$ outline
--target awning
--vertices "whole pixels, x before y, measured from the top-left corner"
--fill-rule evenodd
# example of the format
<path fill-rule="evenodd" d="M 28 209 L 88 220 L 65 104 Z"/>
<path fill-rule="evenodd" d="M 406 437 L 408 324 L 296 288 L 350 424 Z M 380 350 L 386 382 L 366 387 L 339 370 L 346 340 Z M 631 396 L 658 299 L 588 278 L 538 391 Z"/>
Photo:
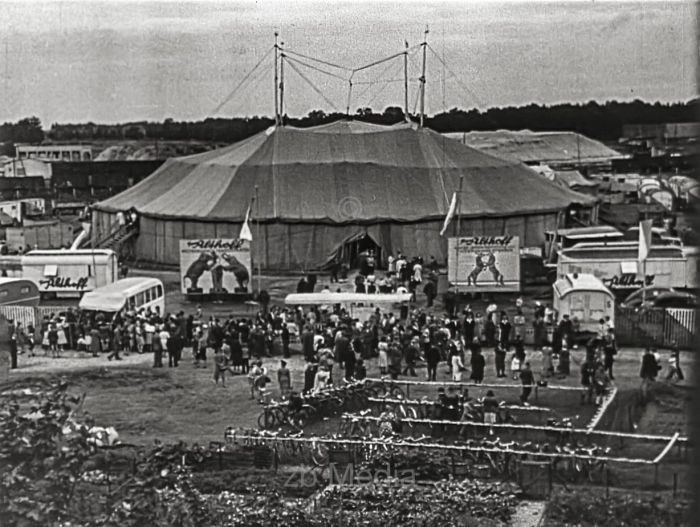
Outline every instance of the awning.
<path fill-rule="evenodd" d="M 290 305 L 327 305 L 352 303 L 375 304 L 396 304 L 410 301 L 412 296 L 410 293 L 402 294 L 373 294 L 351 293 L 298 293 L 286 295 L 285 304 Z"/>

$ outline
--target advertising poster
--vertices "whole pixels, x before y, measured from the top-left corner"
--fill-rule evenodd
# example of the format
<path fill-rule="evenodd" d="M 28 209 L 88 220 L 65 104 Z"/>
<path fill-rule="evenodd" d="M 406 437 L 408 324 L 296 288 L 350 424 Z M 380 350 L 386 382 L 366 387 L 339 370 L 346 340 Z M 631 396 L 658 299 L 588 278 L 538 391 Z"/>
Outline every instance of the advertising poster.
<path fill-rule="evenodd" d="M 184 295 L 209 294 L 245 294 L 250 293 L 251 263 L 250 243 L 245 240 L 226 238 L 228 239 L 180 239 L 180 260 L 181 290 Z"/>
<path fill-rule="evenodd" d="M 520 291 L 520 247 L 519 238 L 515 236 L 503 235 L 505 236 L 486 236 L 452 237 L 448 239 L 448 281 L 466 292 L 477 292 Z"/>

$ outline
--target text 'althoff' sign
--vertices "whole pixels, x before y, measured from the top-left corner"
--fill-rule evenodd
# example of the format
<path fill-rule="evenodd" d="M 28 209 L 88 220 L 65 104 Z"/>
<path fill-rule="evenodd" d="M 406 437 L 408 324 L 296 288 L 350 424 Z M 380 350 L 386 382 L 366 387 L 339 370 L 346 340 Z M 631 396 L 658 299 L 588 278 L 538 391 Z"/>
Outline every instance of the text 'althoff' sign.
<path fill-rule="evenodd" d="M 502 235 L 504 236 L 487 236 L 453 237 L 448 239 L 448 281 L 463 290 L 484 292 L 495 291 L 520 291 L 520 245 L 518 236 Z"/>

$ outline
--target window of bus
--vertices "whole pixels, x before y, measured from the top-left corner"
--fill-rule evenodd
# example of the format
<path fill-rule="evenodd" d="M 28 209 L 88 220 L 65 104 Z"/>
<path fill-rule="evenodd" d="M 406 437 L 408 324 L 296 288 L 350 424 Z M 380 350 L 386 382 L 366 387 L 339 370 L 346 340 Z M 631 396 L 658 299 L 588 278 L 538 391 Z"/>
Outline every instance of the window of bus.
<path fill-rule="evenodd" d="M 145 301 L 146 303 L 150 303 L 153 299 L 153 288 L 151 288 L 145 291 Z"/>
<path fill-rule="evenodd" d="M 159 286 L 156 286 L 157 295 L 156 298 L 160 298 L 163 297 L 163 289 L 162 285 L 157 285 Z"/>

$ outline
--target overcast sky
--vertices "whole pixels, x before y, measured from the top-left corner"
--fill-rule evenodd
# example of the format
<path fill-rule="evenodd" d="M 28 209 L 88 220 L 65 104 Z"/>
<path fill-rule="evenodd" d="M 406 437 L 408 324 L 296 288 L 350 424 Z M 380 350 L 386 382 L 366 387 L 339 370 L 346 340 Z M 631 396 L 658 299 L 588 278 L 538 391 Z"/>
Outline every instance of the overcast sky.
<path fill-rule="evenodd" d="M 695 6 L 689 2 L 436 2 L 303 2 L 265 0 L 214 2 L 0 2 L 0 122 L 37 114 L 46 126 L 54 122 L 115 122 L 131 120 L 202 119 L 212 115 L 248 71 L 273 47 L 275 29 L 288 49 L 353 68 L 402 50 L 406 39 L 411 47 L 421 42 L 426 24 L 430 27 L 426 99 L 426 111 L 431 114 L 457 106 L 463 108 L 542 103 L 643 99 L 650 101 L 683 101 L 695 95 L 697 57 Z M 340 80 L 291 62 L 324 96 L 319 95 L 289 64 L 285 66 L 285 109 L 289 115 L 306 115 L 311 109 L 346 110 L 349 73 L 322 66 L 344 78 Z M 368 105 L 379 111 L 390 105 L 403 106 L 402 61 L 397 59 L 354 75 L 350 111 Z M 273 115 L 273 54 L 269 54 L 258 69 L 216 116 Z M 415 108 L 421 56 L 416 52 L 409 58 L 410 110 Z M 379 84 L 361 84 L 382 79 L 397 81 Z"/>

